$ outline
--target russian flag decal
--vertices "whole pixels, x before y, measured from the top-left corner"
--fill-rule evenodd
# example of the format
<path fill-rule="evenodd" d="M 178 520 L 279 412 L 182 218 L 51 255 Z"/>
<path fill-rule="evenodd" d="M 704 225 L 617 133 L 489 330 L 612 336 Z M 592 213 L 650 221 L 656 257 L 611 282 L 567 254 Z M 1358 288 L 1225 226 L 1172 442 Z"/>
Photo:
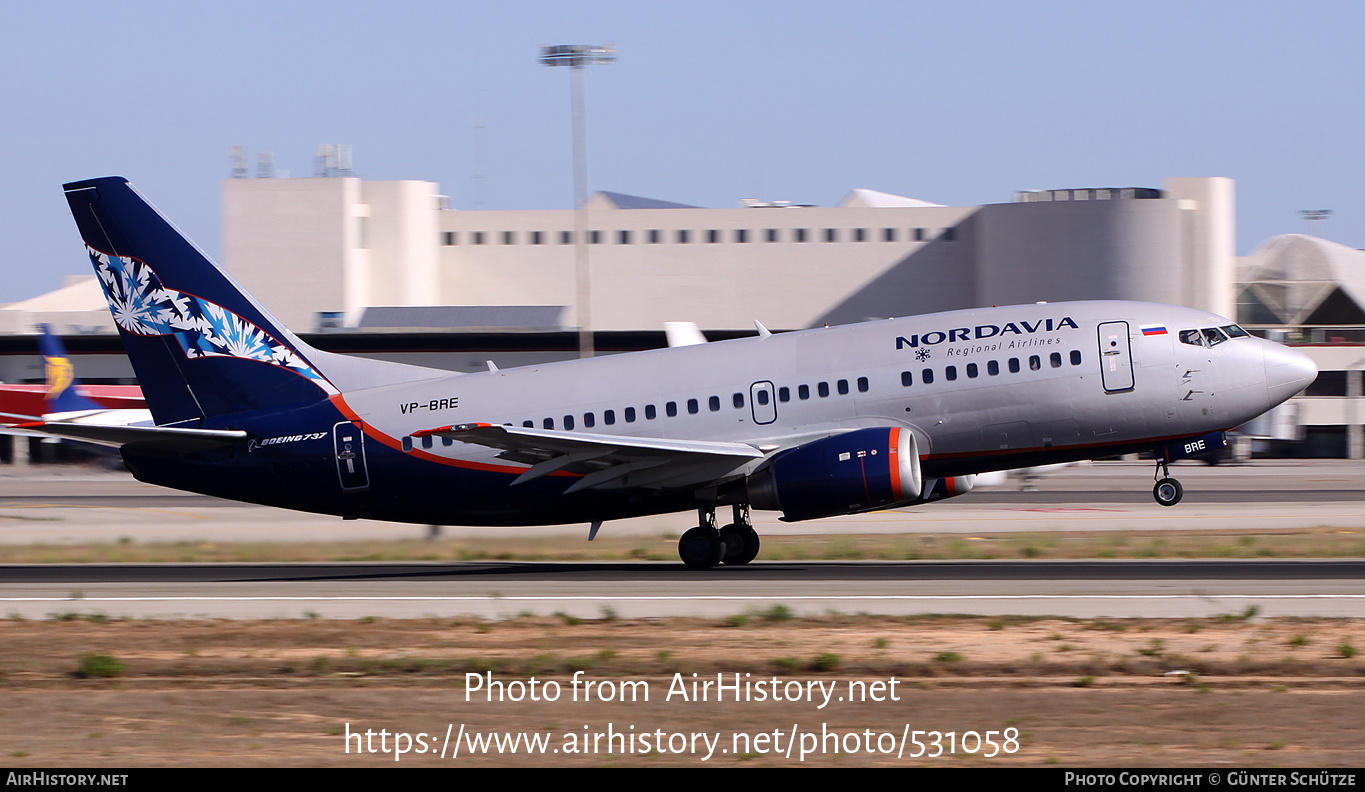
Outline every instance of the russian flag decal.
<path fill-rule="evenodd" d="M 1147 326 L 1143 326 L 1140 328 L 1143 335 L 1148 336 L 1165 335 L 1167 332 L 1165 325 L 1151 325 Z"/>

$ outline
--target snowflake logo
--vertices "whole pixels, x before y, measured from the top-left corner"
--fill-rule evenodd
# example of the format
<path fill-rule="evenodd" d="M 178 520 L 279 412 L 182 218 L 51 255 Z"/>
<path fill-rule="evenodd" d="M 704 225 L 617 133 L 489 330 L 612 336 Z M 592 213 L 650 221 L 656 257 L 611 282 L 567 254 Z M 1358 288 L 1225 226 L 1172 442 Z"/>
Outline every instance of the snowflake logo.
<path fill-rule="evenodd" d="M 915 353 L 916 360 L 923 362 L 931 357 L 931 353 L 929 349 L 925 348 L 918 348 Z"/>
<path fill-rule="evenodd" d="M 115 320 L 121 330 L 140 336 L 174 335 L 188 358 L 227 357 L 256 361 L 283 367 L 321 384 L 326 382 L 322 376 L 293 351 L 253 323 L 220 305 L 163 286 L 155 272 L 146 263 L 136 259 L 110 255 L 88 248 Z"/>

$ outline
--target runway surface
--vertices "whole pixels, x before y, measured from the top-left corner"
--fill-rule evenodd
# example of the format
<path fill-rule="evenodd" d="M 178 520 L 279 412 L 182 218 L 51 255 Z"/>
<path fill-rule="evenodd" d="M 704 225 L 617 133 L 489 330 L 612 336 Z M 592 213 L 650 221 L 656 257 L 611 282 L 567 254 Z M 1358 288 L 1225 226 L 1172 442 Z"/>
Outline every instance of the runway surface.
<path fill-rule="evenodd" d="M 748 566 L 691 573 L 675 563 L 487 563 L 0 566 L 0 613 L 36 618 L 65 613 L 100 613 L 111 617 L 338 618 L 478 615 L 490 618 L 561 612 L 583 617 L 688 615 L 725 616 L 784 603 L 798 613 L 950 613 L 1103 616 L 1215 616 L 1256 608 L 1262 616 L 1365 616 L 1365 561 L 1158 561 L 762 562 Z M 760 534 L 906 533 L 969 534 L 986 532 L 1263 530 L 1328 527 L 1347 533 L 1365 532 L 1365 466 L 1348 462 L 1276 461 L 1237 466 L 1177 465 L 1172 472 L 1186 484 L 1186 500 L 1174 508 L 1161 508 L 1150 499 L 1151 463 L 1102 463 L 1060 470 L 1033 481 L 1038 491 L 1021 491 L 1019 482 L 910 510 L 787 525 L 764 513 L 754 515 Z M 425 536 L 426 526 L 344 520 L 224 501 L 142 485 L 121 474 L 42 468 L 0 474 L 0 543 L 392 540 Z M 693 515 L 665 515 L 606 524 L 603 532 L 657 536 L 691 526 Z M 444 528 L 449 537 L 585 535 L 586 525 L 528 528 Z"/>
<path fill-rule="evenodd" d="M 775 562 L 697 573 L 667 563 L 502 563 L 106 565 L 33 565 L 0 567 L 0 609 L 29 618 L 68 613 L 140 617 L 298 618 L 308 616 L 333 618 L 455 616 L 509 617 L 526 612 L 543 615 L 562 611 L 579 617 L 725 616 L 784 604 L 800 615 L 831 612 L 899 614 L 934 613 L 1054 615 L 1081 617 L 1202 617 L 1241 613 L 1254 606 L 1260 616 L 1365 617 L 1365 561 L 1240 560 L 1236 561 L 1119 561 Z"/>
<path fill-rule="evenodd" d="M 755 524 L 762 535 L 806 535 L 919 532 L 961 534 L 985 532 L 1277 530 L 1326 527 L 1365 532 L 1365 464 L 1330 460 L 1326 461 L 1276 461 L 1212 467 L 1197 463 L 1176 464 L 1171 472 L 1185 484 L 1185 499 L 1173 509 L 1159 506 L 1151 498 L 1152 462 L 1107 462 L 1061 469 L 1035 479 L 1033 491 L 1022 491 L 1020 480 L 998 488 L 979 488 L 959 498 L 906 510 L 784 524 L 773 513 L 755 512 Z M 178 492 L 136 482 L 125 473 L 94 473 L 80 469 L 34 468 L 0 473 L 0 544 L 61 544 L 124 541 L 148 542 L 393 540 L 425 537 L 427 526 L 311 515 Z M 653 535 L 681 533 L 696 522 L 693 514 L 677 514 L 607 522 L 603 535 Z M 587 535 L 586 524 L 526 528 L 444 527 L 443 536 L 451 537 Z"/>

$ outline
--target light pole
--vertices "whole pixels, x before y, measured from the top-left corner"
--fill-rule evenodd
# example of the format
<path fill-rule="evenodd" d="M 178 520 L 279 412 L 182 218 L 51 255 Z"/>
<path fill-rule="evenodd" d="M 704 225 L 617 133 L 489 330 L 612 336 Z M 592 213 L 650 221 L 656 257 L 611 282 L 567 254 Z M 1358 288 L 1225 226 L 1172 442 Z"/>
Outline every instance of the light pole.
<path fill-rule="evenodd" d="M 586 358 L 594 356 L 594 343 L 591 321 L 590 274 L 588 243 L 588 218 L 586 213 L 587 172 L 586 131 L 584 97 L 584 67 L 590 65 L 609 64 L 615 61 L 615 44 L 609 43 L 601 46 L 583 45 L 559 45 L 541 47 L 540 64 L 548 66 L 569 66 L 571 73 L 574 152 L 575 228 L 574 234 L 577 302 L 576 311 L 579 334 L 580 357 Z"/>
<path fill-rule="evenodd" d="M 1318 232 L 1314 236 L 1322 237 L 1321 230 L 1326 221 L 1333 212 L 1329 209 L 1321 209 L 1319 210 L 1300 210 L 1301 216 L 1308 221 L 1311 230 Z"/>

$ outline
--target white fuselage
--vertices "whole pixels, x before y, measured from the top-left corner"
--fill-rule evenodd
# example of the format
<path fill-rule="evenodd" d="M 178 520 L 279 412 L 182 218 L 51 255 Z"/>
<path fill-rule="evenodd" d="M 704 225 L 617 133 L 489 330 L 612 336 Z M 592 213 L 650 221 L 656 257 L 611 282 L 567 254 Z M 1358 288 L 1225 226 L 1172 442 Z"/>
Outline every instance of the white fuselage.
<path fill-rule="evenodd" d="M 345 392 L 344 401 L 372 428 L 396 440 L 436 426 L 475 422 L 614 435 L 749 443 L 765 450 L 794 446 L 812 438 L 859 427 L 898 426 L 912 429 L 927 462 L 957 460 L 950 474 L 1011 467 L 1021 451 L 1056 459 L 1103 455 L 1103 449 L 1183 437 L 1237 426 L 1287 399 L 1310 382 L 1317 371 L 1302 354 L 1254 336 L 1227 338 L 1216 345 L 1181 343 L 1180 332 L 1233 325 L 1230 320 L 1193 309 L 1146 303 L 1108 301 L 1025 305 L 961 311 L 472 374 Z M 406 445 L 437 456 L 498 465 L 496 450 L 428 437 Z"/>

